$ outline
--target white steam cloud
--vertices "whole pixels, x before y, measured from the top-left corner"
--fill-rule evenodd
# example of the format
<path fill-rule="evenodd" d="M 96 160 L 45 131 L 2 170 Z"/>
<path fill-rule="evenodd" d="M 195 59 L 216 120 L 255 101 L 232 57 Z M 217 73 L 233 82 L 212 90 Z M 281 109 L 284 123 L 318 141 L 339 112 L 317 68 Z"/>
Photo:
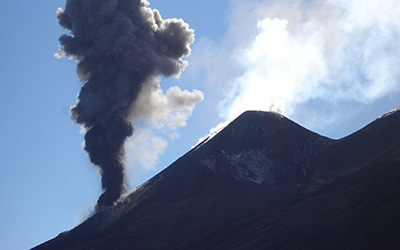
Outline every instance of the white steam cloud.
<path fill-rule="evenodd" d="M 196 104 L 204 99 L 203 93 L 198 90 L 189 91 L 183 90 L 176 86 L 172 86 L 165 93 L 160 86 L 160 81 L 159 77 L 155 77 L 143 87 L 141 94 L 134 103 L 131 111 L 130 118 L 134 124 L 138 124 L 133 137 L 127 140 L 127 153 L 128 177 L 134 178 L 135 175 L 129 173 L 141 171 L 140 168 L 149 171 L 156 170 L 156 166 L 159 162 L 159 158 L 163 155 L 168 145 L 168 140 L 172 140 L 178 137 L 177 129 L 186 126 L 187 119 L 191 116 Z"/>
<path fill-rule="evenodd" d="M 303 109 L 317 116 L 334 117 L 343 103 L 359 105 L 371 103 L 400 90 L 400 49 L 398 45 L 400 36 L 400 2 L 396 0 L 372 0 L 362 1 L 358 0 L 292 1 L 233 1 L 230 31 L 226 40 L 231 42 L 234 57 L 241 68 L 240 74 L 225 86 L 229 91 L 220 106 L 220 115 L 229 121 L 246 110 L 252 109 L 277 111 L 289 116 Z"/>
<path fill-rule="evenodd" d="M 176 130 L 177 128 L 186 126 L 186 121 L 190 116 L 196 104 L 204 99 L 204 96 L 202 92 L 198 90 L 194 90 L 191 92 L 186 90 L 182 90 L 176 86 L 170 87 L 165 94 L 159 85 L 160 79 L 152 79 L 152 82 L 145 85 L 139 97 L 134 104 L 132 109 L 131 116 L 134 122 L 146 122 L 151 124 L 153 128 L 158 129 Z"/>

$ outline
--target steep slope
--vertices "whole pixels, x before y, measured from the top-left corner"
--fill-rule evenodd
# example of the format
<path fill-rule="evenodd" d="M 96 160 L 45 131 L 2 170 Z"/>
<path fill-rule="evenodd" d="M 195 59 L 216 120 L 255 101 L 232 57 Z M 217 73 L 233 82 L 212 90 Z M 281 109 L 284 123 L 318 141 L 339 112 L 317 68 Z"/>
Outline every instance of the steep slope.
<path fill-rule="evenodd" d="M 279 114 L 253 111 L 244 113 L 214 137 L 206 140 L 142 186 L 117 205 L 93 216 L 73 230 L 66 232 L 34 249 L 251 249 L 375 249 L 380 246 L 386 249 L 395 249 L 400 246 L 399 234 L 400 161 L 400 112 L 394 112 L 375 121 L 361 130 L 345 138 L 335 141 L 318 135 L 301 127 Z"/>
<path fill-rule="evenodd" d="M 334 142 L 330 139 L 323 137 L 305 129 L 277 113 L 257 112 L 254 111 L 250 112 L 246 112 L 239 117 L 218 134 L 203 147 L 199 148 L 200 162 L 212 173 L 219 175 L 226 176 L 235 180 L 244 181 L 267 185 L 273 187 L 291 185 L 298 185 L 306 183 L 310 181 L 311 161 L 323 147 Z"/>

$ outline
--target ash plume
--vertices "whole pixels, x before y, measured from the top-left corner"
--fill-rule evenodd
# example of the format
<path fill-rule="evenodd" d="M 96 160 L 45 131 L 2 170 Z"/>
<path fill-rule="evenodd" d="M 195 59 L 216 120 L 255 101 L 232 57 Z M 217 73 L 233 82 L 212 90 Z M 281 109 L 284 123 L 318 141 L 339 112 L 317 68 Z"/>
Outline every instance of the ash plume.
<path fill-rule="evenodd" d="M 77 104 L 71 108 L 71 112 L 73 121 L 82 125 L 86 132 L 84 148 L 87 152 L 92 162 L 99 167 L 102 175 L 102 186 L 104 192 L 97 201 L 97 209 L 112 205 L 120 196 L 125 187 L 124 181 L 125 175 L 123 158 L 124 154 L 124 145 L 126 138 L 133 134 L 134 129 L 128 118 L 135 108 L 135 104 L 144 86 L 158 75 L 178 77 L 187 64 L 182 58 L 190 54 L 190 46 L 194 41 L 194 32 L 182 19 L 171 19 L 163 20 L 157 10 L 152 10 L 146 0 L 66 0 L 65 10 L 57 9 L 57 18 L 61 26 L 69 30 L 70 35 L 62 35 L 59 39 L 60 49 L 56 56 L 61 57 L 75 58 L 78 62 L 76 70 L 79 80 L 83 82 L 83 86 L 78 96 Z"/>

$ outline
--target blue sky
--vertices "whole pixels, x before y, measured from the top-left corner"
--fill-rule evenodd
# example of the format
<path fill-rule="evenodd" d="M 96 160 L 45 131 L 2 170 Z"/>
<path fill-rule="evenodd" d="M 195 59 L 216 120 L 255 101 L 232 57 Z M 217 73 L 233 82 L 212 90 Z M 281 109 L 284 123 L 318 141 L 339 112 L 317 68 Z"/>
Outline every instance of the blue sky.
<path fill-rule="evenodd" d="M 156 174 L 186 152 L 219 124 L 230 120 L 245 109 L 258 109 L 279 111 L 307 128 L 332 138 L 340 138 L 360 128 L 382 114 L 399 107 L 400 73 L 399 65 L 400 7 L 397 0 L 381 2 L 377 0 L 359 1 L 300 1 L 224 0 L 214 1 L 152 0 L 150 7 L 158 9 L 164 19 L 176 17 L 182 18 L 195 30 L 196 40 L 192 47 L 192 55 L 188 58 L 189 66 L 179 79 L 163 79 L 160 86 L 165 90 L 174 85 L 190 91 L 196 89 L 204 92 L 204 100 L 198 103 L 184 126 L 177 129 L 161 130 L 149 123 L 136 124 L 137 131 L 129 141 L 127 147 L 127 158 L 128 187 L 134 188 Z M 67 32 L 59 26 L 55 17 L 57 7 L 64 7 L 64 1 L 19 1 L 3 0 L 0 4 L 0 28 L 3 34 L 0 38 L 0 116 L 0 195 L 2 199 L 0 209 L 0 249 L 27 249 L 56 236 L 60 232 L 73 228 L 89 214 L 101 193 L 99 172 L 90 162 L 82 147 L 83 136 L 79 126 L 71 124 L 68 107 L 74 105 L 80 88 L 75 71 L 75 60 L 57 59 L 53 55 L 58 51 L 58 37 Z M 140 135 L 158 145 L 134 145 L 135 139 Z M 144 151 L 137 151 L 137 147 L 154 152 L 151 159 L 142 157 Z"/>

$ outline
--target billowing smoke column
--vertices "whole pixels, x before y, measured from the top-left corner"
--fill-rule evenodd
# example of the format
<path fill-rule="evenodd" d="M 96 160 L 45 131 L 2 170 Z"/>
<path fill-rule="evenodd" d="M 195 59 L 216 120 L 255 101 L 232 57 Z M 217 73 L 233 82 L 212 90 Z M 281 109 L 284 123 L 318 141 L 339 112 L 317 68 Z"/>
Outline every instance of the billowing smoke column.
<path fill-rule="evenodd" d="M 173 19 L 163 20 L 157 10 L 149 9 L 147 0 L 66 0 L 65 10 L 57 9 L 57 18 L 60 25 L 70 31 L 71 35 L 62 35 L 59 39 L 61 46 L 57 56 L 75 58 L 79 62 L 76 71 L 83 86 L 78 96 L 77 104 L 71 108 L 72 119 L 83 126 L 86 131 L 84 147 L 93 163 L 100 167 L 102 176 L 102 186 L 105 191 L 98 200 L 97 209 L 108 206 L 118 199 L 125 186 L 124 181 L 125 176 L 123 159 L 124 151 L 124 143 L 127 137 L 131 136 L 134 130 L 127 118 L 144 85 L 157 75 L 172 76 L 178 76 L 188 63 L 181 58 L 190 54 L 190 46 L 194 41 L 194 34 L 187 24 L 180 19 Z"/>

